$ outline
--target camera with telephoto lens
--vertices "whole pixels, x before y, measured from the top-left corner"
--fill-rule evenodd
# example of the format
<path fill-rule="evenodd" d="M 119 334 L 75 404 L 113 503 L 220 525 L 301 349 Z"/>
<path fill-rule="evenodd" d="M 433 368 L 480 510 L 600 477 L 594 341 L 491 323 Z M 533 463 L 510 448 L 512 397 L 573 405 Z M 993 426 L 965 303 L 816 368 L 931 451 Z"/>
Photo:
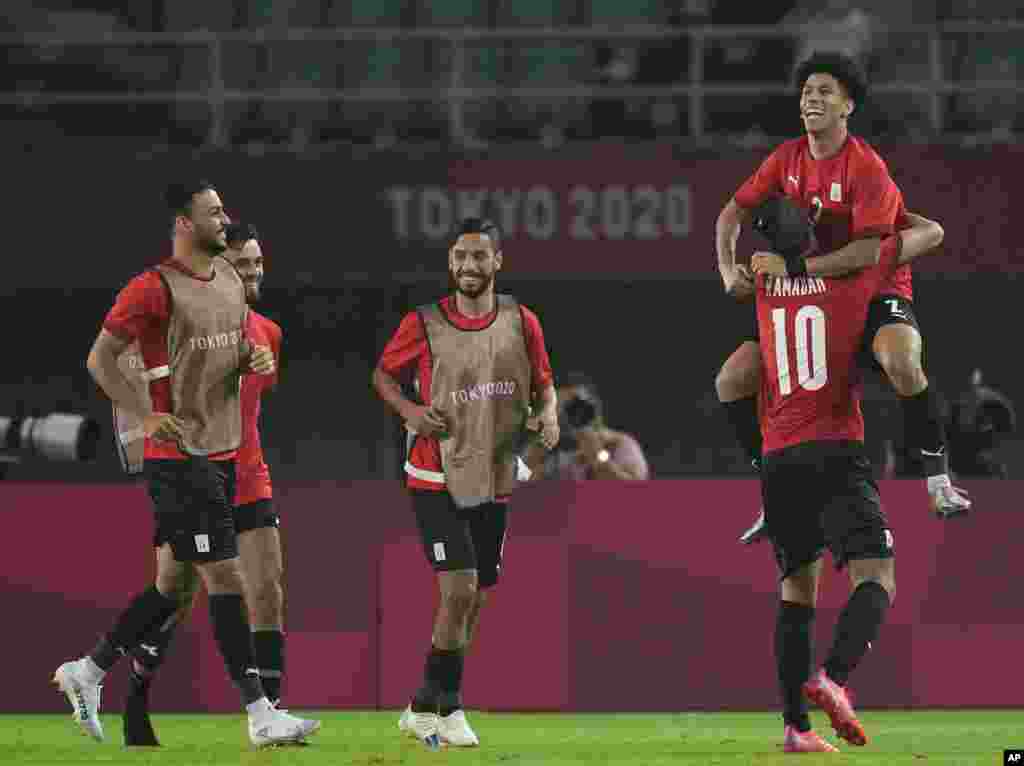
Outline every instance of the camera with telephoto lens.
<path fill-rule="evenodd" d="M 584 394 L 580 394 L 567 402 L 564 408 L 564 423 L 561 428 L 569 435 L 573 435 L 578 431 L 591 425 L 597 417 L 599 413 L 597 404 Z"/>
<path fill-rule="evenodd" d="M 41 417 L 29 416 L 0 416 L 0 463 L 19 462 L 22 457 L 35 457 L 58 462 L 76 462 L 92 460 L 96 455 L 101 432 L 100 426 L 96 421 L 80 415 L 64 413 L 52 413 Z"/>

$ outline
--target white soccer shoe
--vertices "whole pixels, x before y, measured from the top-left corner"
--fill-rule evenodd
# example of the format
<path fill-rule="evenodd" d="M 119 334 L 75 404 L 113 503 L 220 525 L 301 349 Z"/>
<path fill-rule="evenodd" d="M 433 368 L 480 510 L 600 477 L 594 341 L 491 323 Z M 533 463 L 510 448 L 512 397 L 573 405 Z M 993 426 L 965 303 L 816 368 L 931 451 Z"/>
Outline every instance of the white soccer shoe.
<path fill-rule="evenodd" d="M 103 728 L 98 716 L 102 685 L 90 679 L 81 666 L 82 660 L 67 662 L 58 667 L 53 676 L 53 681 L 66 696 L 73 710 L 72 717 L 84 733 L 99 742 L 104 741 Z"/>
<path fill-rule="evenodd" d="M 439 717 L 438 732 L 441 740 L 454 747 L 474 747 L 479 746 L 479 739 L 469 724 L 464 711 L 459 709 L 444 717 Z"/>
<path fill-rule="evenodd" d="M 940 483 L 930 489 L 929 509 L 940 519 L 944 520 L 965 514 L 970 510 L 972 503 L 966 496 L 967 493 L 963 490 L 952 486 L 951 483 Z"/>
<path fill-rule="evenodd" d="M 301 742 L 307 737 L 317 732 L 321 727 L 321 721 L 299 718 L 281 710 L 272 708 L 268 711 L 257 715 L 249 715 L 249 737 L 253 745 L 260 747 Z"/>
<path fill-rule="evenodd" d="M 413 712 L 409 704 L 401 715 L 397 726 L 401 732 L 424 743 L 427 747 L 433 750 L 440 749 L 441 743 L 439 732 L 442 719 L 435 713 Z"/>

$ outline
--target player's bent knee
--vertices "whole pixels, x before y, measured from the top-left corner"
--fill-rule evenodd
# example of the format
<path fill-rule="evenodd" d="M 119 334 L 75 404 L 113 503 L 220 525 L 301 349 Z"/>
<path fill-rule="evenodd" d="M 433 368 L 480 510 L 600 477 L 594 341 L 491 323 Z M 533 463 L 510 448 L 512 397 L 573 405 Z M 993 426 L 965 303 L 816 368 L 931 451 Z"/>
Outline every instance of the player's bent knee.
<path fill-rule="evenodd" d="M 760 358 L 757 344 L 750 342 L 745 342 L 724 362 L 715 379 L 716 392 L 720 402 L 730 402 L 756 395 L 760 384 Z"/>

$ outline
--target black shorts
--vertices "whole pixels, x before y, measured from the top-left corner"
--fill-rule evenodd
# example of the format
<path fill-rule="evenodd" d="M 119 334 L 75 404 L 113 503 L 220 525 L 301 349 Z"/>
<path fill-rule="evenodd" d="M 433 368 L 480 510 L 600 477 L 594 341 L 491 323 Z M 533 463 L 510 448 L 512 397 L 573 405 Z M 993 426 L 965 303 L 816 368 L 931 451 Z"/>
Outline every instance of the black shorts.
<path fill-rule="evenodd" d="M 263 528 L 279 528 L 280 524 L 279 517 L 275 510 L 271 499 L 262 499 L 237 506 L 234 510 L 234 517 L 236 533 L 240 535 L 245 532 Z"/>
<path fill-rule="evenodd" d="M 920 333 L 920 328 L 917 321 L 912 301 L 895 294 L 879 294 L 874 297 L 869 305 L 861 351 L 861 365 L 880 373 L 884 373 L 874 354 L 873 343 L 876 335 L 881 328 L 890 324 L 903 324 L 911 326 Z"/>
<path fill-rule="evenodd" d="M 882 508 L 879 494 L 863 444 L 849 441 L 815 441 L 764 454 L 761 471 L 763 498 L 767 525 L 770 531 L 782 580 L 802 567 L 819 559 L 826 549 L 831 552 L 837 569 L 842 569 L 849 560 L 893 558 L 893 536 Z"/>
<path fill-rule="evenodd" d="M 495 585 L 498 581 L 507 526 L 507 508 L 505 503 L 489 503 L 469 509 L 459 509 L 447 491 L 412 490 L 413 508 L 425 555 L 436 572 L 475 569 L 478 574 L 478 586 L 483 589 Z"/>
<path fill-rule="evenodd" d="M 184 460 L 170 459 L 146 459 L 144 466 L 144 474 L 155 513 L 154 547 L 169 543 L 177 561 L 204 563 L 234 558 L 238 555 L 233 506 L 230 501 L 235 492 L 235 460 L 214 461 L 204 457 L 192 457 Z"/>

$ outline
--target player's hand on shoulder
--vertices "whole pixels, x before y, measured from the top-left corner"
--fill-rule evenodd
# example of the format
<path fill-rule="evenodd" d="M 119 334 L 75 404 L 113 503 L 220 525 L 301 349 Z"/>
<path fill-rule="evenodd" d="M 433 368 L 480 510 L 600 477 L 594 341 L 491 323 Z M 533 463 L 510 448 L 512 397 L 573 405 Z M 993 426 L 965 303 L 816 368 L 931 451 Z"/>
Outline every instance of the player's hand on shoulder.
<path fill-rule="evenodd" d="M 184 421 L 169 413 L 155 412 L 143 418 L 143 426 L 146 436 L 159 441 L 180 442 L 184 436 Z"/>
<path fill-rule="evenodd" d="M 737 264 L 733 269 L 727 272 L 724 276 L 724 285 L 726 294 L 738 300 L 742 301 L 747 300 L 753 296 L 755 287 L 754 279 L 749 268 L 745 265 L 741 264 Z"/>
<path fill-rule="evenodd" d="M 254 345 L 251 353 L 249 357 L 249 370 L 253 373 L 263 375 L 272 375 L 276 370 L 276 362 L 272 351 L 268 346 Z"/>
<path fill-rule="evenodd" d="M 754 253 L 751 259 L 751 268 L 755 274 L 764 274 L 779 277 L 784 277 L 788 275 L 788 271 L 784 257 L 776 253 L 759 251 Z"/>
<path fill-rule="evenodd" d="M 415 405 L 412 414 L 406 422 L 408 428 L 419 435 L 430 438 L 442 438 L 448 435 L 448 427 L 442 414 L 433 408 L 423 405 Z"/>

